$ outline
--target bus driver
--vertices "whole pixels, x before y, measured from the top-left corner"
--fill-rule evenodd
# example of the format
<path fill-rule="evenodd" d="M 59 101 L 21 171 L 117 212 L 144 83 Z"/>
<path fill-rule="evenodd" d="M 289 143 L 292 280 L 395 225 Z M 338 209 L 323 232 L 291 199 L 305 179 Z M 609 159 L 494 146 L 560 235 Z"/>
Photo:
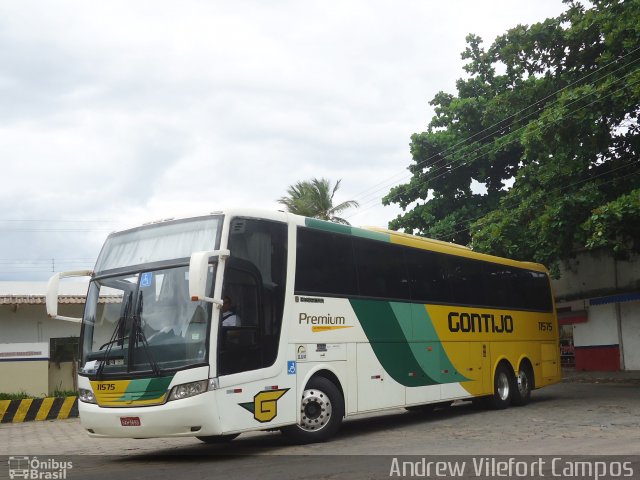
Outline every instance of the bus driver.
<path fill-rule="evenodd" d="M 222 313 L 222 326 L 226 327 L 239 326 L 241 325 L 240 319 L 236 312 L 235 306 L 230 296 L 226 294 L 223 298 Z"/>

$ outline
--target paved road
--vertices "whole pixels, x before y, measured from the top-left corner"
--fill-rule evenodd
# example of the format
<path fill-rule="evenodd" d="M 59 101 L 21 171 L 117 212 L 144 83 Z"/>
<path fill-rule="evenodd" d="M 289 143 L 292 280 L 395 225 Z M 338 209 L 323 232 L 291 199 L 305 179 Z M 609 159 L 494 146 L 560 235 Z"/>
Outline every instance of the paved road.
<path fill-rule="evenodd" d="M 380 468 L 388 479 L 390 458 L 396 455 L 430 456 L 435 455 L 638 455 L 640 451 L 640 385 L 636 383 L 562 383 L 535 392 L 529 406 L 498 411 L 476 410 L 467 402 L 427 415 L 419 415 L 400 410 L 358 418 L 345 422 L 339 434 L 331 441 L 323 444 L 305 446 L 289 445 L 279 432 L 259 432 L 242 435 L 228 445 L 205 445 L 194 439 L 92 439 L 84 434 L 77 419 L 19 424 L 5 424 L 0 427 L 0 455 L 38 455 L 42 458 L 71 455 L 76 463 L 75 473 L 83 472 L 82 478 L 118 478 L 126 473 L 128 478 L 173 478 L 187 467 L 192 478 L 209 478 L 214 471 L 216 477 L 235 478 L 350 478 L 360 478 L 365 469 Z M 376 458 L 365 457 L 372 454 L 389 456 Z M 7 474 L 0 465 L 0 478 Z M 66 478 L 81 478 L 70 475 Z"/>

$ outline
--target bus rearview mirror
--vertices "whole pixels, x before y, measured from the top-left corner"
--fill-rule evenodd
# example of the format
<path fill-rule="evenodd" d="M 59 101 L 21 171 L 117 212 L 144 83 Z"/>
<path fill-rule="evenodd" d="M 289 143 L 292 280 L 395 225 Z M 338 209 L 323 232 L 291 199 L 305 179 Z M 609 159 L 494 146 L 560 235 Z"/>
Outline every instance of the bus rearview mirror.
<path fill-rule="evenodd" d="M 230 254 L 229 250 L 214 250 L 210 251 L 202 251 L 193 253 L 190 259 L 189 272 L 189 295 L 192 301 L 204 301 L 215 304 L 222 305 L 222 300 L 213 298 L 207 296 L 207 280 L 209 272 L 209 266 L 211 257 L 219 257 L 221 261 L 227 258 Z"/>
<path fill-rule="evenodd" d="M 46 298 L 46 308 L 48 316 L 53 319 L 58 320 L 72 321 L 73 322 L 80 323 L 82 319 L 80 318 L 62 316 L 58 315 L 59 282 L 61 278 L 93 276 L 93 271 L 89 270 L 82 270 L 80 271 L 73 271 L 56 273 L 49 279 L 47 287 Z"/>

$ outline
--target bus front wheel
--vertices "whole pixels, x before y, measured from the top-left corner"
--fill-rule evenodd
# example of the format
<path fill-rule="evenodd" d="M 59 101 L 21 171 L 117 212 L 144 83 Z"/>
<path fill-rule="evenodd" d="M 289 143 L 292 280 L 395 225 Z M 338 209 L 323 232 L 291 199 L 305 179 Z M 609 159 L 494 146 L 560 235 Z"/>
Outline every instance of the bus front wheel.
<path fill-rule="evenodd" d="M 303 393 L 300 404 L 301 423 L 281 428 L 283 433 L 297 443 L 312 443 L 325 441 L 337 432 L 341 424 L 344 413 L 344 400 L 339 390 L 335 384 L 326 378 L 318 376 L 310 379 Z"/>

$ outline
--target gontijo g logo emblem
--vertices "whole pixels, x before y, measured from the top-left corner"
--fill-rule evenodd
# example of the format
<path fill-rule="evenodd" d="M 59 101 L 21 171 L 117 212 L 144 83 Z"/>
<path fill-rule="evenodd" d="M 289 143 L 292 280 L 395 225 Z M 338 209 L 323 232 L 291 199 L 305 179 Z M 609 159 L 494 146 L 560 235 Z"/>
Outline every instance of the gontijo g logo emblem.
<path fill-rule="evenodd" d="M 277 415 L 277 401 L 290 389 L 279 389 L 275 390 L 270 390 L 262 391 L 255 395 L 253 402 L 241 403 L 239 405 L 248 411 L 254 414 L 254 419 L 262 423 L 268 422 L 274 419 Z"/>

